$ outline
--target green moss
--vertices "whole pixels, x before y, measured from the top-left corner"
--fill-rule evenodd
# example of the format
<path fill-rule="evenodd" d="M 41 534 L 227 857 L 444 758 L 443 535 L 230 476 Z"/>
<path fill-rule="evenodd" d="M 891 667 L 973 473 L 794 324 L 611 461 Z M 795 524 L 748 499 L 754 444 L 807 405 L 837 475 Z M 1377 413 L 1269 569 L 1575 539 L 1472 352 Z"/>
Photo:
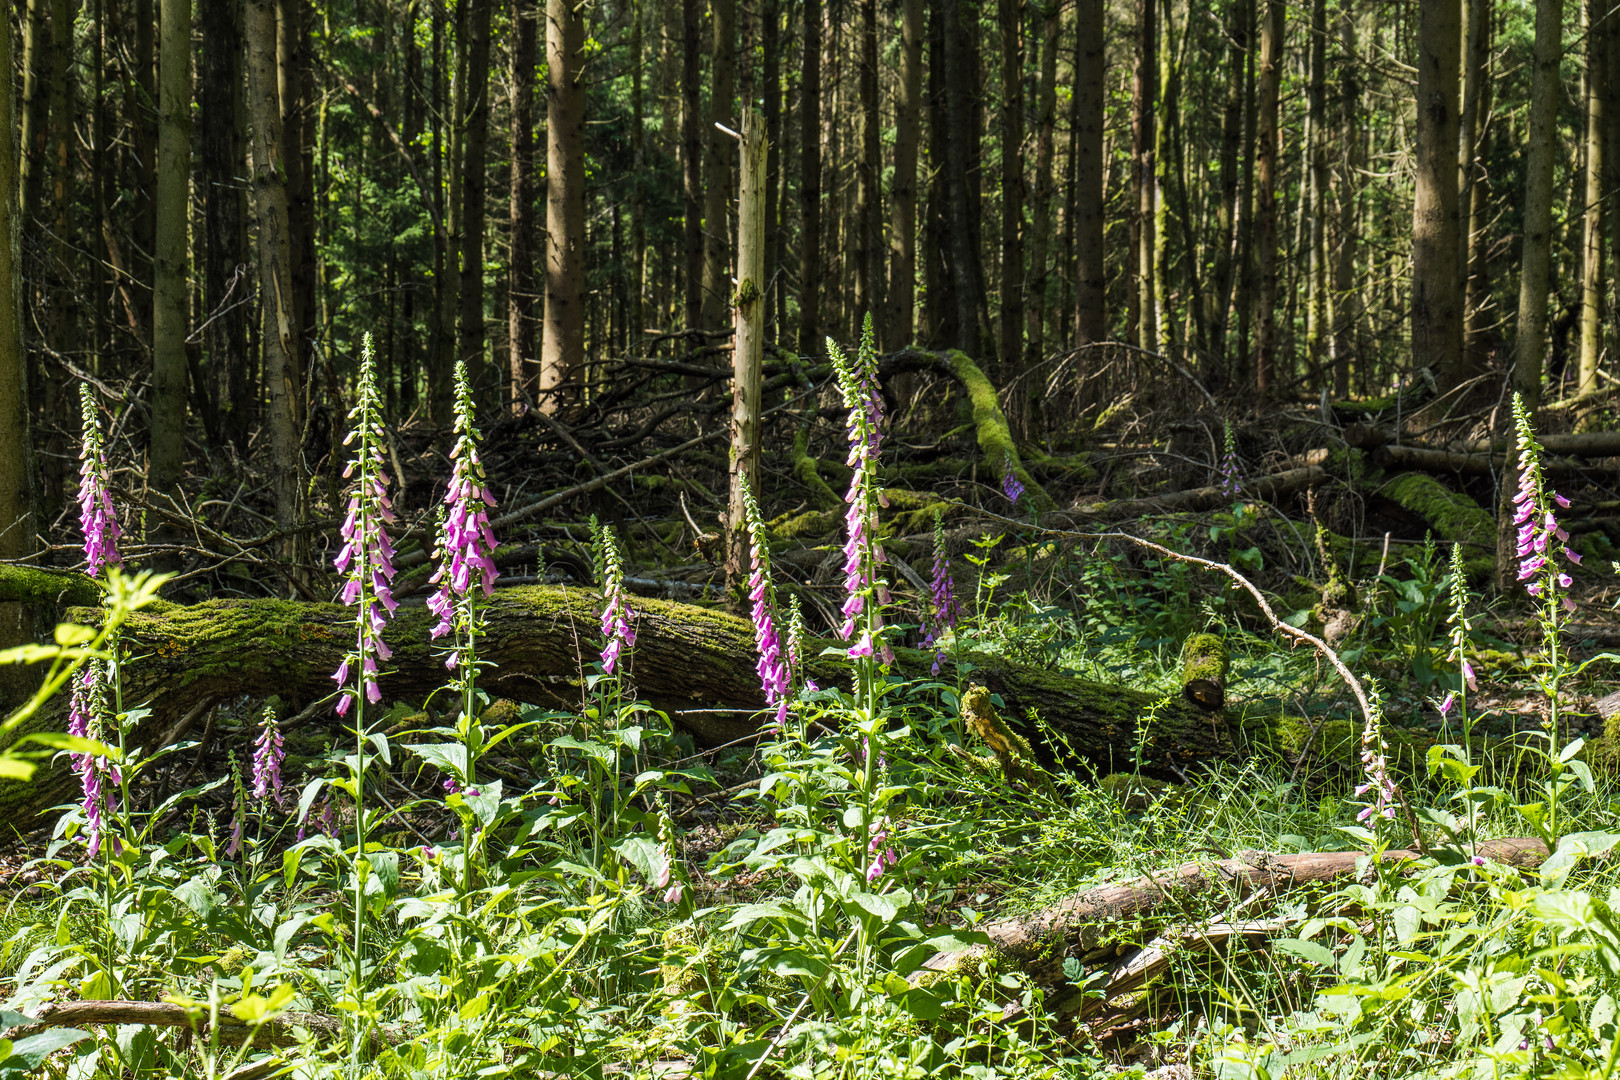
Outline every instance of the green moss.
<path fill-rule="evenodd" d="M 973 360 L 959 350 L 950 350 L 944 355 L 953 373 L 967 393 L 975 425 L 976 439 L 984 463 L 994 477 L 999 478 L 1005 468 L 1009 468 L 1025 488 L 1032 505 L 1041 512 L 1055 508 L 1055 503 L 1023 465 L 1000 405 L 996 389 Z"/>
<path fill-rule="evenodd" d="M 791 453 L 792 472 L 796 480 L 808 490 L 812 507 L 818 510 L 830 510 L 842 505 L 842 500 L 820 475 L 821 463 L 808 452 L 809 425 L 804 425 L 795 433 Z"/>
<path fill-rule="evenodd" d="M 10 601 L 32 604 L 49 604 L 91 606 L 100 603 L 102 588 L 96 581 L 82 574 L 15 565 L 0 565 L 0 602 Z"/>
<path fill-rule="evenodd" d="M 1218 683 L 1224 681 L 1229 661 L 1228 652 L 1221 636 L 1213 633 L 1201 633 L 1189 637 L 1184 645 L 1182 677 L 1184 684 L 1203 679 Z"/>
<path fill-rule="evenodd" d="M 1426 473 L 1408 473 L 1396 477 L 1385 483 L 1378 493 L 1421 519 L 1439 540 L 1446 543 L 1459 542 L 1463 545 L 1466 571 L 1471 578 L 1482 578 L 1494 573 L 1496 536 L 1493 516 L 1467 495 L 1452 491 L 1433 476 Z"/>

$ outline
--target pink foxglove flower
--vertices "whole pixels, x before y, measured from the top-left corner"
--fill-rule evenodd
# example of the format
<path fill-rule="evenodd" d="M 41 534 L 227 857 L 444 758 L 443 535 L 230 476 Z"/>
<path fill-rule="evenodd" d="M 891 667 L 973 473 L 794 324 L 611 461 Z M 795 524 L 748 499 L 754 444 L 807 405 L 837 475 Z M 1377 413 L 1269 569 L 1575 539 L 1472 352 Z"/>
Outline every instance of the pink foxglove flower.
<path fill-rule="evenodd" d="M 1242 479 L 1234 432 L 1229 420 L 1225 426 L 1225 445 L 1219 471 L 1219 488 L 1223 498 L 1234 499 L 1240 494 Z"/>
<path fill-rule="evenodd" d="M 1528 594 L 1549 603 L 1547 618 L 1554 619 L 1559 608 L 1569 611 L 1568 597 L 1558 597 L 1558 590 L 1567 589 L 1573 584 L 1573 579 L 1556 565 L 1554 551 L 1558 552 L 1572 564 L 1579 564 L 1581 558 L 1568 547 L 1569 533 L 1558 524 L 1555 508 L 1568 508 L 1569 499 L 1547 488 L 1541 462 L 1541 449 L 1533 430 L 1530 413 L 1521 396 L 1516 393 L 1513 404 L 1519 459 L 1519 483 L 1512 500 L 1514 511 L 1513 523 L 1517 527 L 1516 554 L 1519 559 L 1518 580 L 1525 582 Z"/>
<path fill-rule="evenodd" d="M 789 710 L 791 683 L 788 661 L 777 625 L 778 609 L 765 528 L 756 499 L 744 475 L 741 479 L 745 526 L 749 534 L 750 554 L 750 572 L 748 590 L 758 655 L 756 666 L 767 706 L 776 708 L 774 722 L 778 729 L 785 721 Z"/>
<path fill-rule="evenodd" d="M 264 711 L 260 736 L 256 742 L 252 765 L 252 793 L 254 798 L 261 801 L 269 797 L 279 806 L 283 803 L 284 795 L 281 767 L 285 757 L 284 740 L 272 709 L 267 706 Z"/>
<path fill-rule="evenodd" d="M 886 560 L 877 535 L 877 509 L 882 499 L 877 480 L 878 451 L 882 440 L 882 407 L 877 385 L 877 356 L 870 314 L 865 320 L 859 351 L 853 366 L 832 338 L 827 340 L 828 352 L 848 415 L 846 425 L 850 449 L 847 463 L 854 469 L 846 497 L 846 542 L 843 549 L 845 595 L 839 636 L 847 641 L 861 633 L 858 642 L 847 654 L 854 659 L 876 654 L 886 662 L 892 662 L 892 653 L 883 638 L 882 605 L 886 595 L 876 569 Z"/>
<path fill-rule="evenodd" d="M 336 712 L 344 716 L 361 696 L 373 704 L 381 700 L 377 664 L 393 655 L 381 635 L 388 617 L 398 607 L 390 588 L 396 572 L 392 562 L 394 553 L 387 529 L 396 519 L 387 491 L 390 480 L 383 468 L 382 406 L 377 388 L 374 351 L 369 333 L 364 340 L 357 401 L 349 416 L 354 425 L 344 445 L 355 444 L 355 453 L 343 476 L 356 480 L 341 532 L 344 543 L 333 565 L 348 578 L 340 596 L 344 604 L 356 607 L 356 644 L 333 676 L 341 688 Z M 357 676 L 355 686 L 347 685 L 351 673 Z"/>
<path fill-rule="evenodd" d="M 893 848 L 887 844 L 888 836 L 888 822 L 885 820 L 872 822 L 869 827 L 871 837 L 869 841 L 867 854 L 870 860 L 865 876 L 868 883 L 874 883 L 886 872 L 898 864 L 898 858 Z"/>
<path fill-rule="evenodd" d="M 88 384 L 80 383 L 82 430 L 80 478 L 78 497 L 88 576 L 99 576 L 103 568 L 122 566 L 117 543 L 122 534 L 109 491 L 107 462 L 95 402 Z"/>
<path fill-rule="evenodd" d="M 602 577 L 603 603 L 600 628 L 604 643 L 601 655 L 603 673 L 613 674 L 623 651 L 634 647 L 635 641 L 634 621 L 636 614 L 628 605 L 623 587 L 623 568 L 612 526 L 597 526 L 593 517 L 592 522 Z"/>
<path fill-rule="evenodd" d="M 1365 822 L 1375 817 L 1391 820 L 1395 817 L 1395 805 L 1398 798 L 1398 791 L 1389 770 L 1387 759 L 1387 744 L 1381 736 L 1381 702 L 1376 684 L 1371 684 L 1368 689 L 1370 704 L 1369 716 L 1362 738 L 1361 760 L 1367 780 L 1355 789 L 1355 795 L 1371 794 L 1372 802 L 1357 815 L 1357 820 Z"/>
<path fill-rule="evenodd" d="M 108 817 L 117 807 L 117 794 L 122 782 L 118 766 L 105 756 L 75 752 L 71 757 L 72 766 L 80 781 L 82 795 L 81 806 L 85 820 L 88 858 L 94 859 L 99 852 L 106 833 Z M 67 734 L 100 741 L 106 733 L 107 705 L 104 660 L 89 660 L 74 681 L 67 730 Z"/>
<path fill-rule="evenodd" d="M 439 566 L 430 580 L 440 586 L 427 603 L 439 620 L 429 633 L 436 638 L 457 630 L 458 645 L 445 660 L 448 669 L 465 668 L 480 631 L 473 601 L 479 589 L 486 598 L 492 594 L 498 571 L 493 560 L 496 544 L 487 513 L 495 504 L 480 463 L 472 393 L 465 361 L 457 361 L 454 374 L 456 394 L 455 424 L 456 440 L 452 453 L 452 475 L 443 502 L 445 513 L 438 549 Z"/>

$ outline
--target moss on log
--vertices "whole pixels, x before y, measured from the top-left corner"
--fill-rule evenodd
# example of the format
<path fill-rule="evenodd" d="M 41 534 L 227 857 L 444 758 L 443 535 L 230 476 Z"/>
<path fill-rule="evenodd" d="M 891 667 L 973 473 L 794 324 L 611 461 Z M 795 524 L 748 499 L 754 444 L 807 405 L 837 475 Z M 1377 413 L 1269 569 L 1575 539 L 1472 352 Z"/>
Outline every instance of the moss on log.
<path fill-rule="evenodd" d="M 1222 708 L 1225 702 L 1224 689 L 1229 660 L 1228 651 L 1222 636 L 1212 633 L 1201 633 L 1189 637 L 1184 645 L 1182 657 L 1182 691 L 1187 700 L 1205 710 L 1212 711 Z"/>
<path fill-rule="evenodd" d="M 975 362 L 960 350 L 951 350 L 943 355 L 949 370 L 966 392 L 975 426 L 976 438 L 984 464 L 997 479 L 1008 468 L 1024 486 L 1033 506 L 1041 512 L 1055 508 L 1055 503 L 1023 465 L 1003 412 L 994 386 Z"/>
<path fill-rule="evenodd" d="M 1482 578 L 1493 572 L 1495 566 L 1496 524 L 1491 514 L 1467 495 L 1452 491 L 1432 475 L 1415 472 L 1395 477 L 1384 484 L 1377 494 L 1418 518 L 1431 530 L 1438 541 L 1462 543 L 1466 570 L 1471 578 Z"/>
<path fill-rule="evenodd" d="M 9 564 L 0 564 L 0 602 L 19 602 L 29 604 L 71 606 L 88 606 L 98 604 L 102 596 L 102 589 L 94 580 L 80 573 Z"/>
<path fill-rule="evenodd" d="M 1355 730 L 1326 725 L 1314 733 L 1310 721 L 1232 711 L 1213 714 L 1175 698 L 974 654 L 974 678 L 1005 701 L 1004 715 L 1035 744 L 1037 755 L 1048 762 L 1078 756 L 1107 774 L 1140 759 L 1147 774 L 1177 778 L 1194 765 L 1265 751 L 1295 759 L 1301 754 L 1336 771 L 1355 768 Z M 241 696 L 281 696 L 297 707 L 333 694 L 331 678 L 353 636 L 353 612 L 338 605 L 274 600 L 213 600 L 160 613 L 138 612 L 126 626 L 125 700 L 149 705 L 151 716 L 135 739 L 153 738 L 198 704 Z M 717 743 L 756 731 L 756 718 L 705 710 L 764 707 L 754 663 L 753 625 L 728 613 L 669 601 L 636 600 L 638 640 L 625 669 L 637 693 L 661 707 L 680 711 L 678 721 L 705 743 Z M 481 680 L 493 696 L 559 705 L 582 697 L 582 653 L 594 660 L 599 604 L 594 593 L 562 586 L 521 586 L 499 590 L 491 601 L 481 657 L 494 665 Z M 406 603 L 384 633 L 395 654 L 380 682 L 387 701 L 419 702 L 443 686 L 445 674 L 438 648 L 427 639 L 431 616 L 421 604 Z M 69 797 L 64 771 L 40 769 L 33 786 L 0 783 L 0 810 L 17 820 Z M 933 652 L 898 649 L 898 672 L 924 678 L 933 662 Z M 825 686 L 847 678 L 847 664 L 821 657 L 811 664 L 812 675 Z M 35 730 L 61 730 L 61 702 L 35 720 Z M 1056 742 L 1028 720 L 1033 713 L 1051 728 Z M 76 609 L 70 616 L 93 621 L 96 609 Z"/>

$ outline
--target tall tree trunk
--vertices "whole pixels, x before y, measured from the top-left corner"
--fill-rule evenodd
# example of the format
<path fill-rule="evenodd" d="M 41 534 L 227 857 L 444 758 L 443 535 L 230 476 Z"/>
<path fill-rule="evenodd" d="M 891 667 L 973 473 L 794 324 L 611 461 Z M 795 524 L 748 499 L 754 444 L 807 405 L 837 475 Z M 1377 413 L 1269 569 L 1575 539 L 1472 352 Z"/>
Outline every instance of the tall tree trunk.
<path fill-rule="evenodd" d="M 0 140 L 0 559 L 8 561 L 27 558 L 37 553 L 38 485 L 29 406 L 29 373 L 22 341 L 22 290 L 18 263 L 20 246 L 19 197 L 20 172 L 17 145 L 10 137 Z M 0 81 L 0 131 L 13 132 L 17 124 L 13 82 L 9 75 L 14 64 L 11 21 L 0 19 L 0 70 L 9 76 Z M 0 649 L 23 645 L 33 640 L 33 623 L 25 604 L 0 602 Z M 37 675 L 25 667 L 10 666 L 0 676 L 0 706 L 23 698 L 37 682 Z"/>
<path fill-rule="evenodd" d="M 1356 45 L 1355 13 L 1352 7 L 1340 12 L 1340 33 L 1346 73 L 1340 85 L 1339 122 L 1339 162 L 1336 188 L 1338 217 L 1334 264 L 1333 351 L 1334 364 L 1333 385 L 1335 397 L 1344 398 L 1350 393 L 1351 359 L 1358 349 L 1361 303 L 1361 293 L 1355 279 L 1357 208 L 1361 167 L 1361 133 L 1359 79 L 1355 65 Z"/>
<path fill-rule="evenodd" d="M 1056 186 L 1054 173 L 1057 64 L 1062 24 L 1061 4 L 1050 2 L 1040 16 L 1042 30 L 1039 60 L 1039 77 L 1036 112 L 1037 131 L 1034 191 L 1032 195 L 1027 298 L 1027 335 L 1025 349 L 1025 371 L 1036 371 L 1046 351 L 1045 334 L 1053 276 L 1049 271 L 1048 261 Z M 1029 412 L 1029 422 L 1032 427 L 1038 424 L 1040 409 L 1032 406 Z M 1026 396 L 1032 402 L 1038 401 L 1035 385 L 1031 385 Z"/>
<path fill-rule="evenodd" d="M 584 132 L 586 120 L 585 88 L 581 80 L 584 39 L 583 9 L 569 0 L 547 0 L 547 217 L 546 302 L 541 361 L 540 404 L 544 412 L 555 413 L 571 406 L 578 398 L 584 354 Z"/>
<path fill-rule="evenodd" d="M 475 386 L 484 385 L 485 324 L 484 319 L 484 234 L 490 113 L 489 94 L 490 22 L 492 3 L 470 3 L 466 20 L 466 106 L 462 164 L 463 200 L 457 358 L 467 364 Z"/>
<path fill-rule="evenodd" d="M 296 389 L 292 380 L 292 341 L 295 332 L 286 182 L 282 161 L 281 111 L 277 85 L 276 40 L 276 0 L 248 0 L 243 34 L 247 43 L 248 109 L 252 131 L 252 181 L 258 230 L 258 272 L 264 371 L 268 400 L 267 420 L 271 444 L 270 470 L 277 527 L 292 528 L 300 518 L 299 440 L 294 411 Z"/>
<path fill-rule="evenodd" d="M 1459 216 L 1456 165 L 1461 47 L 1460 0 L 1427 0 L 1419 9 L 1416 161 L 1417 173 L 1413 228 L 1413 288 L 1411 317 L 1413 364 L 1435 369 L 1442 391 L 1459 386 L 1470 376 L 1463 363 L 1461 278 L 1458 264 Z"/>
<path fill-rule="evenodd" d="M 1329 177 L 1327 104 L 1327 27 L 1326 0 L 1312 0 L 1310 28 L 1308 85 L 1310 181 L 1308 298 L 1306 344 L 1307 361 L 1318 370 L 1325 366 L 1330 352 L 1328 263 Z"/>
<path fill-rule="evenodd" d="M 875 322 L 882 316 L 883 270 L 884 264 L 880 222 L 881 185 L 880 134 L 882 123 L 879 107 L 878 90 L 877 0 L 860 0 L 860 61 L 858 69 L 859 105 L 857 120 L 859 150 L 856 173 L 856 277 L 855 286 L 857 319 L 871 313 Z"/>
<path fill-rule="evenodd" d="M 972 182 L 978 137 L 969 93 L 977 78 L 977 65 L 971 61 L 968 39 L 977 35 L 961 25 L 962 9 L 974 10 L 962 0 L 943 0 L 942 30 L 944 53 L 945 105 L 949 129 L 945 144 L 945 169 L 950 209 L 947 218 L 951 250 L 951 267 L 957 304 L 958 347 L 974 356 L 986 355 L 992 338 L 989 331 L 976 227 L 978 197 Z"/>
<path fill-rule="evenodd" d="M 1613 18 L 1608 0 L 1587 0 L 1587 19 L 1585 172 L 1582 261 L 1582 294 L 1579 333 L 1578 394 L 1595 392 L 1602 347 L 1602 312 L 1605 289 L 1604 205 L 1605 201 L 1606 105 L 1611 88 L 1608 83 L 1606 56 Z"/>
<path fill-rule="evenodd" d="M 537 300 L 534 267 L 533 161 L 534 155 L 534 81 L 536 77 L 536 0 L 514 0 L 513 17 L 511 132 L 510 217 L 510 264 L 508 292 L 508 403 L 514 415 L 521 415 L 525 407 L 526 365 L 534 354 L 532 310 Z M 640 68 L 638 55 L 635 68 L 638 88 Z"/>
<path fill-rule="evenodd" d="M 786 223 L 782 219 L 786 181 L 783 159 L 784 132 L 782 82 L 782 21 L 784 6 L 780 0 L 763 0 L 762 21 L 762 111 L 766 127 L 767 151 L 767 187 L 765 217 L 768 242 L 767 265 L 771 268 L 765 285 L 765 319 L 767 339 L 779 340 L 782 334 L 780 323 Z"/>
<path fill-rule="evenodd" d="M 135 162 L 135 189 L 132 193 L 133 216 L 128 274 L 135 284 L 134 295 L 141 341 L 149 343 L 152 325 L 151 260 L 155 242 L 155 213 L 157 118 L 156 50 L 154 0 L 134 0 L 134 81 L 126 97 L 126 114 L 130 123 Z"/>
<path fill-rule="evenodd" d="M 461 246 L 464 189 L 461 182 L 461 144 L 464 128 L 466 97 L 464 4 L 457 5 L 454 37 L 456 59 L 451 61 L 445 37 L 446 8 L 435 2 L 432 9 L 434 124 L 434 193 L 441 210 L 442 227 L 436 230 L 434 298 L 430 314 L 431 336 L 428 358 L 428 402 L 430 419 L 436 427 L 445 428 L 452 422 L 452 377 L 456 343 L 456 320 L 460 279 L 458 262 Z M 453 79 L 449 73 L 453 63 L 456 73 Z"/>
<path fill-rule="evenodd" d="M 242 451 L 254 418 L 247 391 L 248 360 L 244 309 L 235 306 L 250 286 L 237 275 L 237 267 L 251 261 L 245 250 L 245 205 L 238 180 L 240 162 L 244 160 L 243 127 L 236 122 L 242 110 L 242 49 L 241 4 L 224 0 L 211 0 L 198 11 L 202 40 L 198 86 L 199 194 L 203 202 L 203 240 L 202 299 L 208 322 L 203 329 L 203 344 L 221 410 L 221 426 Z"/>
<path fill-rule="evenodd" d="M 684 316 L 686 329 L 703 328 L 703 281 L 705 258 L 703 225 L 702 149 L 704 145 L 701 96 L 699 31 L 702 17 L 701 0 L 683 0 L 682 39 L 682 74 L 681 151 L 683 179 Z"/>
<path fill-rule="evenodd" d="M 1074 96 L 1074 114 L 1078 120 L 1071 137 L 1076 140 L 1076 344 L 1083 347 L 1109 338 L 1106 305 L 1105 218 L 1105 179 L 1104 136 L 1107 100 L 1104 29 L 1106 0 L 1077 0 Z"/>
<path fill-rule="evenodd" d="M 1234 284 L 1241 268 L 1238 257 L 1240 231 L 1240 179 L 1243 174 L 1244 124 L 1248 85 L 1247 66 L 1254 16 L 1253 0 L 1230 0 L 1227 16 L 1227 93 L 1224 108 L 1219 166 L 1220 172 L 1217 218 L 1219 242 L 1215 257 L 1214 280 L 1208 320 L 1211 327 L 1212 349 L 1203 373 L 1211 390 L 1219 391 L 1227 386 L 1231 367 L 1227 353 L 1227 340 L 1231 322 Z"/>
<path fill-rule="evenodd" d="M 1553 163 L 1560 152 L 1556 124 L 1562 54 L 1563 0 L 1537 0 L 1530 108 L 1526 141 L 1526 171 L 1518 312 L 1512 385 L 1532 408 L 1540 403 L 1547 316 L 1552 221 Z"/>
<path fill-rule="evenodd" d="M 733 380 L 727 543 L 725 570 L 729 588 L 740 583 L 749 570 L 748 539 L 743 486 L 745 479 L 749 491 L 758 492 L 761 388 L 765 336 L 763 283 L 768 270 L 764 259 L 767 240 L 765 228 L 766 144 L 763 118 L 753 107 L 744 106 L 740 119 L 741 155 L 738 213 L 736 302 L 733 311 Z"/>
<path fill-rule="evenodd" d="M 1485 360 L 1479 354 L 1480 321 L 1476 306 L 1481 299 L 1474 277 L 1475 264 L 1480 252 L 1480 237 L 1475 228 L 1473 197 L 1483 189 L 1478 167 L 1478 149 L 1483 128 L 1482 115 L 1488 105 L 1489 94 L 1488 79 L 1490 28 L 1490 0 L 1463 0 L 1462 64 L 1461 69 L 1462 86 L 1459 119 L 1458 176 L 1460 226 L 1459 231 L 1459 266 L 1464 282 L 1464 310 L 1463 347 L 1466 364 L 1477 371 Z"/>
<path fill-rule="evenodd" d="M 1261 28 L 1257 133 L 1258 189 L 1257 237 L 1258 241 L 1256 307 L 1257 333 L 1255 387 L 1263 395 L 1272 391 L 1277 357 L 1278 241 L 1277 213 L 1280 143 L 1278 122 L 1283 44 L 1285 29 L 1283 0 L 1264 0 L 1264 13 Z"/>
<path fill-rule="evenodd" d="M 1156 180 L 1155 163 L 1155 110 L 1158 94 L 1158 67 L 1157 0 L 1137 0 L 1135 67 L 1133 79 L 1132 173 L 1134 261 L 1132 300 L 1128 299 L 1129 316 L 1136 344 L 1146 351 L 1157 352 L 1159 345 L 1155 283 L 1156 224 L 1155 203 Z"/>
<path fill-rule="evenodd" d="M 1022 0 L 999 0 L 999 29 L 1001 41 L 1001 114 L 1000 118 L 1001 182 L 1001 273 L 999 339 L 1000 385 L 1009 392 L 1006 400 L 1009 429 L 1015 439 L 1028 438 L 1028 388 L 1023 378 L 1024 312 L 1026 282 L 1023 252 L 1023 218 L 1026 200 L 1023 161 L 1024 116 Z"/>
<path fill-rule="evenodd" d="M 638 341 L 646 329 L 644 310 L 647 270 L 647 258 L 645 238 L 644 173 L 646 166 L 646 153 L 644 77 L 644 27 L 645 15 L 642 0 L 631 0 L 630 17 L 632 22 L 630 35 L 632 88 L 631 103 L 631 152 L 633 176 L 630 194 L 630 279 L 628 283 L 628 343 Z"/>
<path fill-rule="evenodd" d="M 822 15 L 822 0 L 803 0 L 802 55 L 800 195 L 801 211 L 800 321 L 798 331 L 798 347 L 801 354 L 818 357 L 822 353 L 820 300 L 822 268 L 822 215 L 820 117 L 821 109 L 820 30 Z"/>
<path fill-rule="evenodd" d="M 893 215 L 890 237 L 890 270 L 887 291 L 887 310 L 882 337 L 883 347 L 892 350 L 907 347 L 913 338 L 916 281 L 917 175 L 918 151 L 922 118 L 922 50 L 924 31 L 924 0 L 902 0 L 901 59 L 895 114 L 896 133 L 893 186 Z"/>
<path fill-rule="evenodd" d="M 732 200 L 732 159 L 735 141 L 714 125 L 723 124 L 729 128 L 736 124 L 735 79 L 737 59 L 737 0 L 711 0 L 712 43 L 709 111 L 706 132 L 705 179 L 703 225 L 703 275 L 702 326 L 704 330 L 717 331 L 726 323 L 730 292 L 730 234 L 728 218 Z"/>
<path fill-rule="evenodd" d="M 929 180 L 924 207 L 921 260 L 924 286 L 917 338 L 931 348 L 958 341 L 959 305 L 954 292 L 953 255 L 949 235 L 950 197 L 948 139 L 950 130 L 947 102 L 943 4 L 928 4 L 927 9 L 926 41 L 928 74 L 926 88 L 928 135 L 924 142 Z"/>
<path fill-rule="evenodd" d="M 308 0 L 279 0 L 277 30 L 278 90 L 282 117 L 283 157 L 286 179 L 292 296 L 293 335 L 289 357 L 296 392 L 294 413 L 302 423 L 312 337 L 316 319 L 316 266 L 314 240 L 315 221 L 313 161 L 314 133 L 313 73 L 311 35 L 312 12 Z"/>
<path fill-rule="evenodd" d="M 153 384 L 149 480 L 152 487 L 166 495 L 177 496 L 183 462 L 187 399 L 188 247 L 191 111 L 191 0 L 161 0 L 161 53 L 154 273 Z"/>

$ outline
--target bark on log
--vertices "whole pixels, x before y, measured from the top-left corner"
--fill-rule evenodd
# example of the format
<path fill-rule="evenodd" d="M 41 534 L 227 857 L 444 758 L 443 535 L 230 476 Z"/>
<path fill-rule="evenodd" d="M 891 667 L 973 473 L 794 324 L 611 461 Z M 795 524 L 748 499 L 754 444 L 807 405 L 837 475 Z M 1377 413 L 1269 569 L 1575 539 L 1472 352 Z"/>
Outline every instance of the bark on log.
<path fill-rule="evenodd" d="M 1473 453 L 1409 446 L 1389 446 L 1380 447 L 1373 455 L 1374 463 L 1385 468 L 1420 469 L 1431 472 L 1444 472 L 1474 475 L 1483 475 L 1501 471 L 1507 463 L 1508 454 Z M 1543 459 L 1542 469 L 1549 474 L 1568 475 L 1582 471 L 1581 466 L 1550 456 Z"/>
<path fill-rule="evenodd" d="M 1311 884 L 1326 884 L 1350 878 L 1365 852 L 1351 851 L 1275 856 L 1263 853 L 1209 863 L 1188 862 L 1166 873 L 1094 888 L 1035 913 L 996 920 L 978 928 L 990 938 L 990 944 L 935 955 L 924 967 L 933 971 L 959 970 L 991 951 L 1017 963 L 1023 972 L 1044 985 L 1056 985 L 1064 979 L 1064 958 L 1089 952 L 1100 942 L 1094 923 L 1139 918 L 1174 909 L 1199 896 L 1222 888 L 1243 897 L 1262 889 L 1274 894 Z M 1480 843 L 1478 854 L 1490 860 L 1525 870 L 1539 867 L 1549 852 L 1540 839 L 1510 838 Z M 1381 862 L 1415 860 L 1421 856 L 1409 849 L 1381 852 Z"/>
<path fill-rule="evenodd" d="M 135 741 L 152 738 L 202 702 L 277 694 L 299 706 L 333 694 L 332 675 L 353 638 L 354 613 L 340 605 L 262 600 L 218 600 L 132 615 L 125 631 L 124 701 L 152 710 Z M 1322 726 L 1287 716 L 1208 713 L 1178 698 L 1152 712 L 1159 698 L 1152 693 L 974 655 L 974 678 L 1002 697 L 1009 718 L 1022 727 L 1048 762 L 1074 754 L 1107 773 L 1135 759 L 1138 720 L 1154 713 L 1153 725 L 1142 741 L 1146 774 L 1177 779 L 1192 765 L 1268 748 L 1289 757 L 1321 750 L 1334 767 L 1353 767 L 1352 739 L 1332 721 Z M 638 694 L 662 708 L 680 711 L 678 721 L 710 746 L 754 732 L 758 719 L 703 710 L 764 707 L 756 673 L 752 624 L 723 612 L 668 601 L 638 600 L 637 644 L 625 669 Z M 573 705 L 583 693 L 581 655 L 595 659 L 599 601 L 593 592 L 562 586 L 520 586 L 498 590 L 487 609 L 488 632 L 479 656 L 493 664 L 480 683 L 494 695 L 552 705 Z M 379 683 L 387 701 L 420 701 L 445 684 L 439 648 L 427 637 L 432 620 L 424 605 L 404 603 L 383 635 L 395 653 Z M 65 765 L 53 773 L 42 768 L 30 785 L 0 782 L 0 812 L 23 818 L 69 797 Z M 898 670 L 909 677 L 927 676 L 934 653 L 898 648 Z M 812 674 L 825 686 L 847 678 L 847 664 L 823 658 L 812 662 Z M 62 730 L 62 704 L 26 724 L 26 730 Z M 1032 710 L 1068 744 L 1056 747 L 1025 721 Z M 69 616 L 92 622 L 95 609 L 74 609 Z"/>
<path fill-rule="evenodd" d="M 1216 711 L 1224 706 L 1224 688 L 1229 658 L 1224 640 L 1218 634 L 1202 633 L 1191 636 L 1184 646 L 1182 658 L 1182 691 L 1187 700 L 1206 711 Z"/>
<path fill-rule="evenodd" d="M 13 1040 L 50 1028 L 110 1024 L 185 1028 L 204 1036 L 209 1030 L 206 1014 L 196 1019 L 185 1006 L 171 1003 L 128 1000 L 87 1000 L 47 1004 L 38 1011 L 36 1022 L 13 1029 L 7 1036 Z M 306 1029 L 318 1038 L 337 1038 L 344 1032 L 340 1020 L 320 1014 L 301 1012 L 283 1013 L 254 1028 L 225 1010 L 220 1014 L 217 1029 L 224 1044 L 239 1046 L 249 1041 L 256 1050 L 298 1045 L 297 1027 Z M 380 1049 L 383 1037 L 374 1032 L 370 1036 L 372 1050 Z M 391 1038 L 402 1037 L 397 1030 Z"/>
<path fill-rule="evenodd" d="M 1077 512 L 1088 517 L 1123 520 L 1155 514 L 1175 512 L 1203 512 L 1230 505 L 1235 499 L 1216 484 L 1147 498 L 1114 500 L 1080 506 Z M 1271 501 L 1304 490 L 1329 478 L 1330 472 L 1321 465 L 1311 465 L 1245 480 L 1241 497 Z"/>

